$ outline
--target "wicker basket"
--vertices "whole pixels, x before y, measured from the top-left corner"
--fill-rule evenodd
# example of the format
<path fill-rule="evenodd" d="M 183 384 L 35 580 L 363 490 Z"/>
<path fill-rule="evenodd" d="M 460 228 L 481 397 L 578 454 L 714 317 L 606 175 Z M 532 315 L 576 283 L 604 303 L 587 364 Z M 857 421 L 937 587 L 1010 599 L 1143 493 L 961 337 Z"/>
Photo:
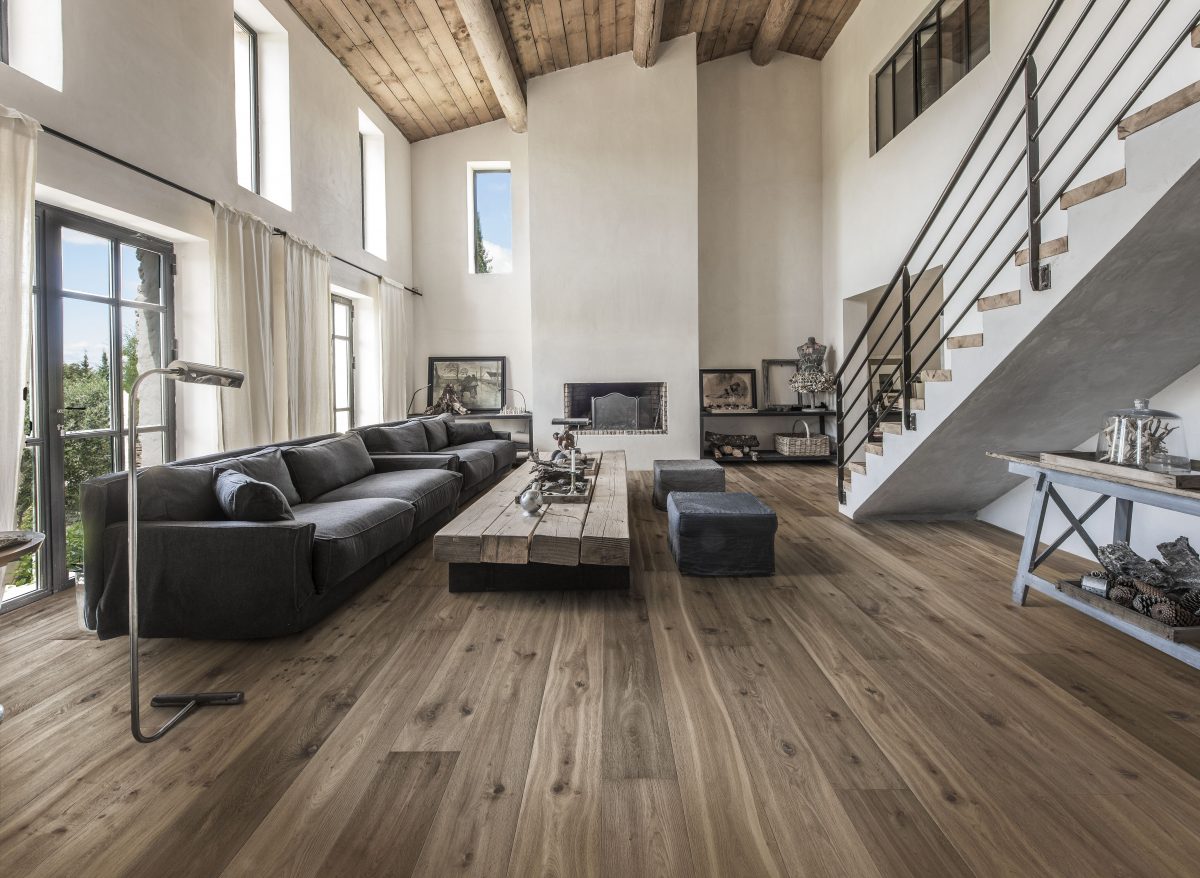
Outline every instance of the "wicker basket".
<path fill-rule="evenodd" d="M 829 436 L 824 434 L 813 436 L 810 431 L 807 423 L 798 418 L 792 425 L 792 432 L 775 434 L 775 446 L 778 453 L 789 456 L 826 457 L 830 455 L 830 445 Z M 803 423 L 805 431 L 803 435 L 795 432 L 797 423 Z"/>

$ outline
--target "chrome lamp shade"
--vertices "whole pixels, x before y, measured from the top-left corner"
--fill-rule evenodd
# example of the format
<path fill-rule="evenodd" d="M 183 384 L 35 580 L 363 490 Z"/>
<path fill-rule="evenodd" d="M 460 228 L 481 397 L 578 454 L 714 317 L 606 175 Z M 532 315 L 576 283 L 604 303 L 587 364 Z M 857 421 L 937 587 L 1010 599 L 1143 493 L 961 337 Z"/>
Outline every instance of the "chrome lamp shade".
<path fill-rule="evenodd" d="M 181 360 L 174 360 L 167 367 L 167 372 L 170 377 L 183 383 L 190 383 L 225 387 L 236 389 L 241 387 L 245 378 L 245 373 L 238 370 Z"/>

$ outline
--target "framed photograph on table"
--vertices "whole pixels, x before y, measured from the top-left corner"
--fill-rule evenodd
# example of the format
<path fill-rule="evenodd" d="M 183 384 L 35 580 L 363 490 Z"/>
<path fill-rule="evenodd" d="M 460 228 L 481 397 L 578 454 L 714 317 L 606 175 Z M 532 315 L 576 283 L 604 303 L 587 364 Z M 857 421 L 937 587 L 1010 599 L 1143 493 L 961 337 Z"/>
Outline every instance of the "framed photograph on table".
<path fill-rule="evenodd" d="M 705 410 L 720 409 L 757 409 L 757 373 L 755 369 L 700 369 L 700 386 L 701 408 Z"/>
<path fill-rule="evenodd" d="M 429 357 L 428 362 L 428 403 L 431 407 L 448 386 L 452 387 L 464 405 L 473 413 L 497 413 L 504 407 L 507 389 L 506 372 L 506 358 L 502 356 L 485 357 Z"/>

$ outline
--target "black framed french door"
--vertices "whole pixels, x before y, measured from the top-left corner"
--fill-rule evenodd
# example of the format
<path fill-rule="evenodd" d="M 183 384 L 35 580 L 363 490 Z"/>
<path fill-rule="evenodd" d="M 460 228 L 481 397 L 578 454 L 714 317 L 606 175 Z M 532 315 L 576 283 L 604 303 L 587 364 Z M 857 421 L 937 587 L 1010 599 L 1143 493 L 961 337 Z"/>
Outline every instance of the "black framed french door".
<path fill-rule="evenodd" d="M 18 525 L 45 531 L 47 538 L 41 551 L 21 569 L 7 574 L 4 609 L 82 582 L 83 540 L 79 500 L 80 485 L 89 478 L 125 469 L 126 395 L 138 372 L 167 364 L 175 355 L 174 318 L 174 256 L 172 244 L 98 219 L 39 204 L 36 214 L 36 280 L 33 295 L 33 357 L 27 421 L 28 434 L 18 502 Z M 175 420 L 173 383 L 163 380 L 143 384 L 137 466 L 145 466 L 172 460 L 175 455 Z"/>

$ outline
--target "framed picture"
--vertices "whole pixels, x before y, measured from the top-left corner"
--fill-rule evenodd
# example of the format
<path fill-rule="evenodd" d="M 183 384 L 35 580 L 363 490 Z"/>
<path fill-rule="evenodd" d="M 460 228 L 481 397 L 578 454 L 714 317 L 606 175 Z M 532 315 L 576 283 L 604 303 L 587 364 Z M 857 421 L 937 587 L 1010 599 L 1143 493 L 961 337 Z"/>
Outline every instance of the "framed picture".
<path fill-rule="evenodd" d="M 428 361 L 428 405 L 432 405 L 441 395 L 447 386 L 452 386 L 462 402 L 472 412 L 498 412 L 504 407 L 507 387 L 506 378 L 506 358 L 502 356 L 483 357 L 430 357 Z"/>
<path fill-rule="evenodd" d="M 700 369 L 700 387 L 701 407 L 706 410 L 714 408 L 738 408 L 757 409 L 757 395 L 756 370 L 752 368 L 746 369 Z"/>

